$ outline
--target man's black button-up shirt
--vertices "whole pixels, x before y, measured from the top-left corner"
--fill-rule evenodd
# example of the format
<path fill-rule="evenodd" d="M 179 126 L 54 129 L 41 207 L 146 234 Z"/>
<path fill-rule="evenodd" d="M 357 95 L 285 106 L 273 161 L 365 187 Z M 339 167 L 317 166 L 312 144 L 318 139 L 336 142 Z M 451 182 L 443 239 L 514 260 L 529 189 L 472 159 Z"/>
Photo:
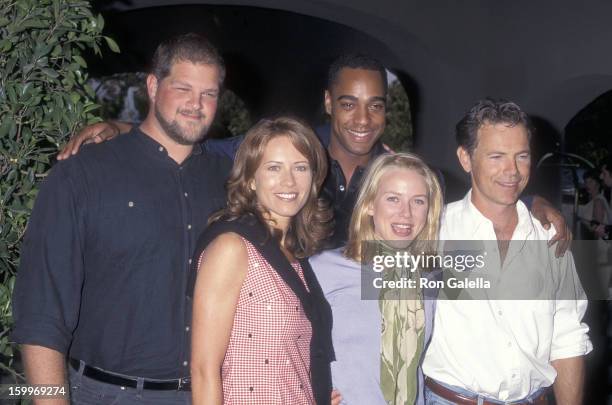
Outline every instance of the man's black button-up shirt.
<path fill-rule="evenodd" d="M 189 307 L 192 303 L 186 301 L 186 281 L 196 240 L 205 227 L 210 214 L 225 204 L 224 182 L 231 166 L 228 159 L 205 153 L 198 144 L 191 155 L 180 165 L 170 158 L 163 147 L 137 128 L 128 136 L 120 136 L 108 142 L 84 148 L 78 155 L 57 164 L 41 187 L 28 227 L 21 254 L 21 262 L 13 299 L 15 325 L 12 337 L 18 343 L 45 346 L 105 370 L 133 376 L 164 379 L 189 376 Z"/>

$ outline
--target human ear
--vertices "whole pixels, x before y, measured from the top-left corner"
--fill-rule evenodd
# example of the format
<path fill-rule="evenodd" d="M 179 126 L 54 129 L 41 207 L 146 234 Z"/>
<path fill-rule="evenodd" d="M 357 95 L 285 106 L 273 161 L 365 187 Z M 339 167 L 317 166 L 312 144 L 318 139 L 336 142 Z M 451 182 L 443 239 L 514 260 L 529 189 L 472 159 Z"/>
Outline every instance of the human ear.
<path fill-rule="evenodd" d="M 154 102 L 155 100 L 159 82 L 156 76 L 152 74 L 149 74 L 146 79 L 146 83 L 148 96 L 151 101 Z"/>
<path fill-rule="evenodd" d="M 457 148 L 457 156 L 461 165 L 465 172 L 470 173 L 472 169 L 471 162 L 471 158 L 468 152 L 464 147 L 461 146 Z"/>
<path fill-rule="evenodd" d="M 332 99 L 329 90 L 325 90 L 324 97 L 324 101 L 326 113 L 329 115 L 331 115 L 332 107 Z"/>

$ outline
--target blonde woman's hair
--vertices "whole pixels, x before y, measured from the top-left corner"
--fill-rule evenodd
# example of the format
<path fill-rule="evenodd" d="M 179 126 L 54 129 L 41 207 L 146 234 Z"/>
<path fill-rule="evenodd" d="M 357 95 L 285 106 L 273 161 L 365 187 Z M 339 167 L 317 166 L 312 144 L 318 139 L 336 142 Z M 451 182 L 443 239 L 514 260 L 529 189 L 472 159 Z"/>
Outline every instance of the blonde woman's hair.
<path fill-rule="evenodd" d="M 443 208 L 443 199 L 441 187 L 436 175 L 418 155 L 410 153 L 399 153 L 395 154 L 385 154 L 380 156 L 372 162 L 365 175 L 358 195 L 349 226 L 348 242 L 344 253 L 347 257 L 360 262 L 367 259 L 367 253 L 362 251 L 362 242 L 377 240 L 374 230 L 373 218 L 368 213 L 368 208 L 374 201 L 380 185 L 381 179 L 388 171 L 396 168 L 413 170 L 424 178 L 427 190 L 427 197 L 429 204 L 426 222 L 424 227 L 411 244 L 411 250 L 421 252 L 434 252 L 436 248 L 436 242 L 438 238 L 440 219 Z"/>
<path fill-rule="evenodd" d="M 307 159 L 312 173 L 312 182 L 311 189 L 304 207 L 292 218 L 284 240 L 284 247 L 298 258 L 304 258 L 313 254 L 320 250 L 324 242 L 331 235 L 333 222 L 333 213 L 326 202 L 318 198 L 319 191 L 327 174 L 327 156 L 325 150 L 312 129 L 307 125 L 296 119 L 289 117 L 279 117 L 271 119 L 262 119 L 248 131 L 237 152 L 227 185 L 227 206 L 209 218 L 209 223 L 219 220 L 234 220 L 248 214 L 258 217 L 263 223 L 267 223 L 268 211 L 259 204 L 255 192 L 250 186 L 259 167 L 266 147 L 272 139 L 283 137 L 288 138 L 297 151 Z M 278 237 L 272 228 L 269 228 L 270 236 Z"/>

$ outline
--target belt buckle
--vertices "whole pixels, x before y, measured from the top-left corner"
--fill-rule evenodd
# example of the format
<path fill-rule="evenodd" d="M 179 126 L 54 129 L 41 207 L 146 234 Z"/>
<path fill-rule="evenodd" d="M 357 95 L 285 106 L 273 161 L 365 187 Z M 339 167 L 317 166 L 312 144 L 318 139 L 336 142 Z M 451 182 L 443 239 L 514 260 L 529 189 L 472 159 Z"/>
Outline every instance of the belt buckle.
<path fill-rule="evenodd" d="M 190 377 L 186 377 L 182 378 L 179 378 L 178 381 L 178 385 L 177 390 L 180 391 L 186 386 L 189 385 L 190 381 Z"/>

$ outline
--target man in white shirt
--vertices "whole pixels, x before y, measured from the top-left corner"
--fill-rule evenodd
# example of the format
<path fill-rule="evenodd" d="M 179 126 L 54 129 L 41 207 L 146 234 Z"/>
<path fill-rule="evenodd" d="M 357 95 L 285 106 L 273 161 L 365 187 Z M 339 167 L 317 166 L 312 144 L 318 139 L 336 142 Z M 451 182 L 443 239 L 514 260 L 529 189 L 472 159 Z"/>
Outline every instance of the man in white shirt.
<path fill-rule="evenodd" d="M 426 404 L 548 404 L 549 387 L 553 385 L 556 404 L 581 404 L 584 378 L 584 355 L 592 350 L 587 326 L 581 323 L 587 304 L 570 252 L 557 259 L 545 242 L 523 242 L 549 239 L 555 230 L 545 230 L 518 198 L 530 179 L 530 132 L 527 115 L 514 103 L 487 99 L 477 103 L 457 125 L 458 157 L 464 170 L 470 174 L 472 188 L 464 199 L 448 205 L 443 219 L 440 238 L 444 240 L 465 240 L 494 241 L 495 249 L 489 249 L 484 271 L 492 272 L 492 278 L 509 280 L 514 289 L 501 298 L 492 290 L 485 300 L 438 300 L 433 336 L 424 360 L 423 370 L 427 378 Z M 528 300 L 513 299 L 512 291 L 520 291 Z"/>

